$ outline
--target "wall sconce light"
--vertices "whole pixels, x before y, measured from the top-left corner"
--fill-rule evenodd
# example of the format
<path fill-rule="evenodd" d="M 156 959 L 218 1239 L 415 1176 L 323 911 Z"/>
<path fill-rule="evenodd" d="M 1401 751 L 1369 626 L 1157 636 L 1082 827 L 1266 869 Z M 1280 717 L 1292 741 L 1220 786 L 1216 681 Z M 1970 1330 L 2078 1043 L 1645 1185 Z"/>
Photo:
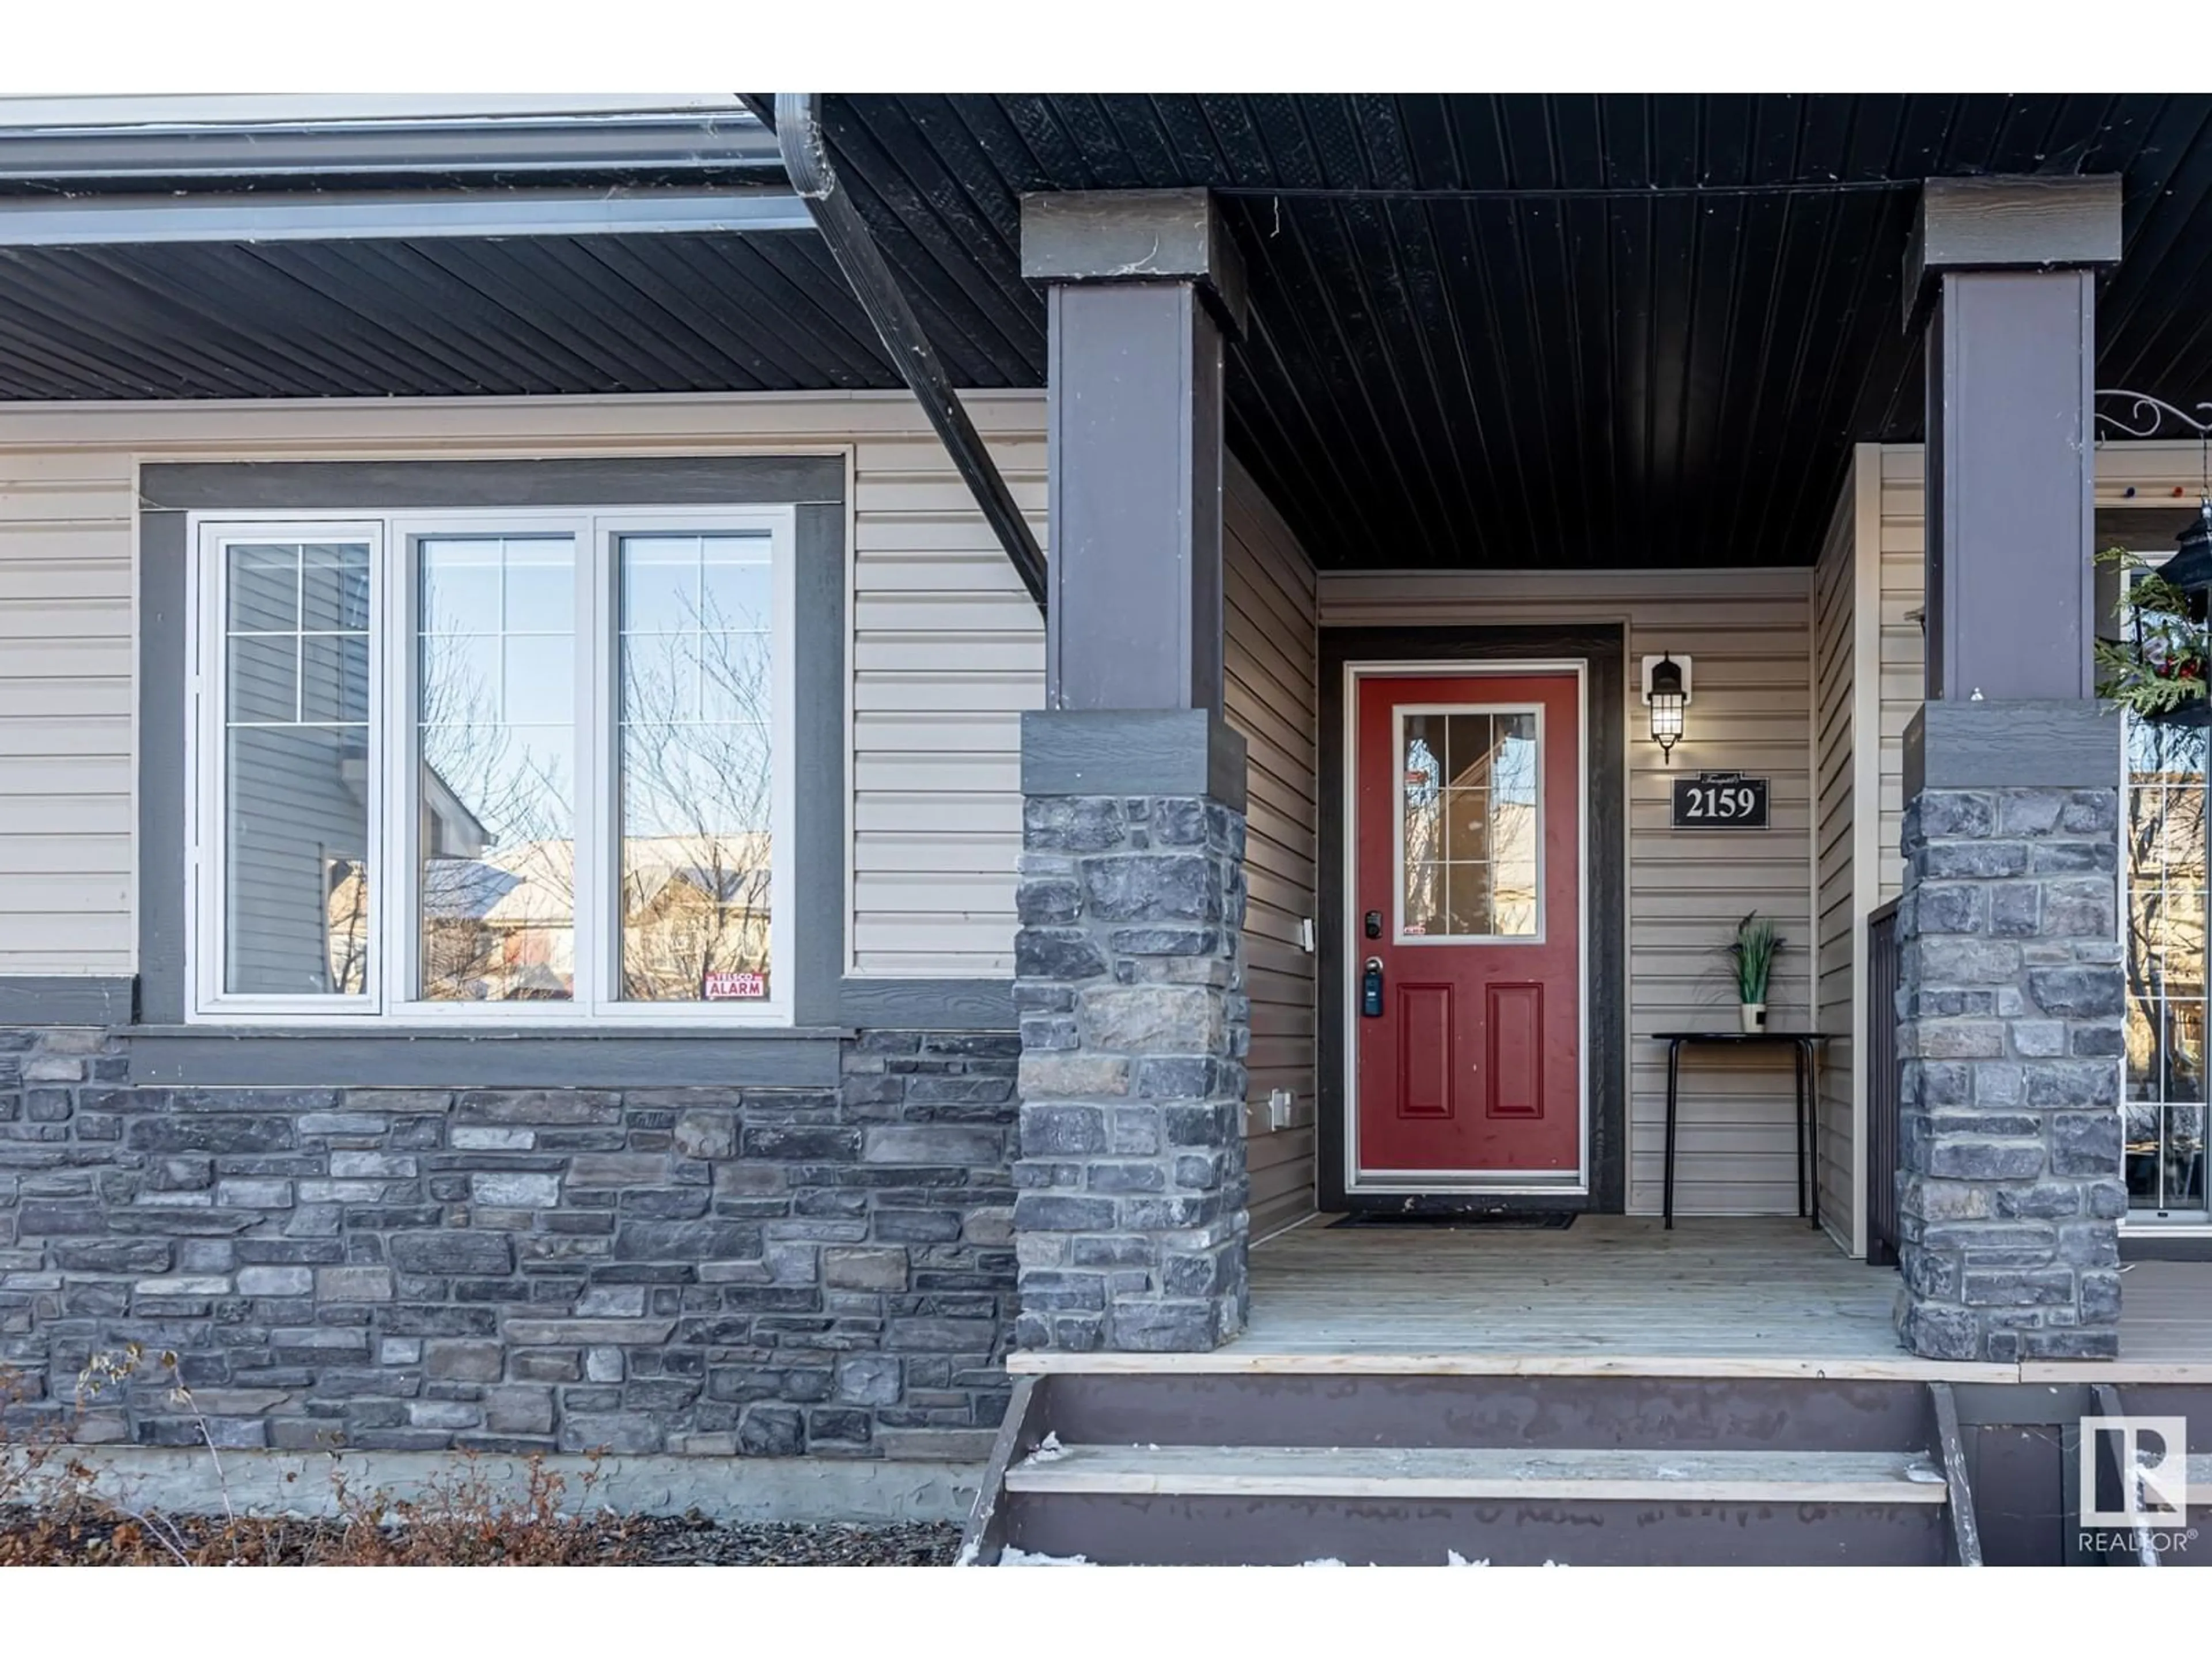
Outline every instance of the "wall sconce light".
<path fill-rule="evenodd" d="M 1650 738 L 1662 747 L 1663 761 L 1671 765 L 1671 750 L 1684 734 L 1684 710 L 1691 700 L 1691 658 L 1676 660 L 1669 655 L 1643 658 L 1643 698 L 1649 709 Z"/>

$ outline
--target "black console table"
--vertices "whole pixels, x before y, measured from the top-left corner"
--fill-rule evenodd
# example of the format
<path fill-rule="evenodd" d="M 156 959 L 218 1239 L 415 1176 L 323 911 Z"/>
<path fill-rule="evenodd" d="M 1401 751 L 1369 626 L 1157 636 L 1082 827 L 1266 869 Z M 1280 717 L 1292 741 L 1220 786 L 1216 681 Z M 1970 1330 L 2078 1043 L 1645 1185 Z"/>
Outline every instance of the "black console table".
<path fill-rule="evenodd" d="M 1694 1044 L 1770 1047 L 1788 1045 L 1793 1052 L 1795 1069 L 1796 1140 L 1798 1214 L 1807 1216 L 1809 1206 L 1810 1224 L 1817 1229 L 1820 1219 L 1817 1170 L 1809 1161 L 1815 1155 L 1814 1103 L 1814 1053 L 1817 1046 L 1829 1039 L 1825 1033 L 1808 1032 L 1703 1030 L 1658 1033 L 1656 1039 L 1668 1044 L 1663 1174 L 1664 1228 L 1670 1230 L 1673 1224 L 1680 1061 L 1683 1047 Z"/>

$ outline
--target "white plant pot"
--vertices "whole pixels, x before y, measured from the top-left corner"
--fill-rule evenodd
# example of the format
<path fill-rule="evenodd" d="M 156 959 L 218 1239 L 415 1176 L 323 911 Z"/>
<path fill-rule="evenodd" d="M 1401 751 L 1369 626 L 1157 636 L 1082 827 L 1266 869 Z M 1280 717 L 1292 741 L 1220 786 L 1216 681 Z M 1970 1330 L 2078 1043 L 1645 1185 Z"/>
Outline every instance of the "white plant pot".
<path fill-rule="evenodd" d="M 1759 1034 L 1765 1031 L 1766 1024 L 1766 1006 L 1763 1003 L 1740 1003 L 1740 1012 L 1742 1033 L 1748 1035 Z"/>

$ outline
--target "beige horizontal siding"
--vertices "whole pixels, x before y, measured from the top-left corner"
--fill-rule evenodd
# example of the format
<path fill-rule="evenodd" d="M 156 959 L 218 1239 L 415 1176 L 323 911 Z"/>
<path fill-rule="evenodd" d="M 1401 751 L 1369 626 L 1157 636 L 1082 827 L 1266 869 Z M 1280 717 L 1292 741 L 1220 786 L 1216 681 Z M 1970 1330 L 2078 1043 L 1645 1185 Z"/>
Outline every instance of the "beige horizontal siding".
<path fill-rule="evenodd" d="M 128 973 L 134 962 L 131 883 L 133 806 L 132 469 L 126 455 L 21 450 L 0 453 L 0 974 Z"/>
<path fill-rule="evenodd" d="M 861 975 L 1010 977 L 1012 970 L 1015 875 L 1020 844 L 1019 714 L 1043 702 L 1044 638 L 1041 617 L 936 436 L 920 426 L 909 433 L 867 438 L 856 443 L 850 680 L 854 869 L 847 970 Z M 994 434 L 993 453 L 1042 543 L 1045 537 L 1046 453 L 1041 400 Z"/>
<path fill-rule="evenodd" d="M 1922 613 L 1924 599 L 1924 499 L 1922 450 L 1917 446 L 1884 446 L 1881 451 L 1879 577 L 1880 599 L 1879 862 L 1880 898 L 1884 902 L 1897 896 L 1901 887 L 1902 756 L 1904 732 L 1923 698 L 1925 654 Z"/>
<path fill-rule="evenodd" d="M 1813 681 L 1817 696 L 1811 734 L 1817 812 L 1812 848 L 1815 914 L 1815 1024 L 1833 1036 L 1821 1056 L 1817 1107 L 1816 1167 L 1825 1224 L 1841 1239 L 1850 1241 L 1856 1224 L 1856 1006 L 1861 968 L 1860 914 L 1855 886 L 1856 852 L 1855 720 L 1856 681 L 1857 494 L 1855 472 L 1848 473 L 1814 573 Z"/>
<path fill-rule="evenodd" d="M 1225 714 L 1248 744 L 1247 910 L 1243 937 L 1252 1023 L 1247 1115 L 1252 1232 L 1261 1237 L 1313 1210 L 1315 1200 L 1316 1019 L 1315 957 L 1300 944 L 1300 923 L 1316 915 L 1318 699 L 1314 572 L 1287 526 L 1242 467 L 1231 464 L 1224 505 Z M 1270 1129 L 1267 1101 L 1277 1088 L 1289 1091 L 1293 1103 L 1290 1126 Z"/>
<path fill-rule="evenodd" d="M 1778 964 L 1771 1018 L 1802 1027 L 1809 1022 L 1813 958 L 1810 583 L 1804 570 L 1609 573 L 1565 580 L 1558 573 L 1323 574 L 1318 586 L 1323 626 L 1444 623 L 1504 625 L 1583 621 L 1623 623 L 1626 638 L 1628 969 L 1630 1050 L 1629 1210 L 1651 1213 L 1660 1209 L 1666 1050 L 1651 1036 L 1661 1030 L 1735 1024 L 1735 997 L 1722 952 L 1739 917 L 1753 908 L 1775 918 L 1790 945 Z M 1705 1048 L 1684 1060 L 1678 1145 L 1677 1209 L 1688 1215 L 1795 1212 L 1796 1194 L 1790 1074 L 1784 1054 L 1743 1055 Z M 1667 830 L 1671 779 L 1699 769 L 1742 770 L 1771 779 L 1774 828 L 1763 834 L 1692 836 Z M 1665 653 L 1692 658 L 1692 699 L 1671 768 L 1650 742 L 1638 684 L 1641 656 Z"/>
<path fill-rule="evenodd" d="M 854 971 L 890 975 L 1004 976 L 1010 972 L 1014 871 L 1018 838 L 1018 717 L 1042 697 L 1042 631 L 1037 614 L 911 398 L 901 393 L 806 395 L 15 406 L 0 411 L 0 973 L 125 973 L 133 969 L 133 485 L 141 460 L 536 458 L 595 454 L 847 453 L 852 468 L 851 747 L 846 761 L 853 838 L 848 943 Z M 972 396 L 968 408 L 1043 535 L 1043 403 L 1041 393 Z"/>

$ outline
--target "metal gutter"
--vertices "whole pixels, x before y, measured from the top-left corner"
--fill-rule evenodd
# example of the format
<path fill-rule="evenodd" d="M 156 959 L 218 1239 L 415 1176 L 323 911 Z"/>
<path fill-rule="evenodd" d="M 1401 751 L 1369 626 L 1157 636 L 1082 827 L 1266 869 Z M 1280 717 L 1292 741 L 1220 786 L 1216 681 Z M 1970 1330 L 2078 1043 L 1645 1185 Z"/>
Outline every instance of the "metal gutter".
<path fill-rule="evenodd" d="M 296 179 L 558 176 L 580 179 L 613 173 L 758 174 L 764 182 L 781 179 L 781 161 L 773 134 L 751 113 L 733 108 L 726 112 L 580 113 L 574 115 L 272 122 L 121 124 L 94 127 L 0 124 L 0 187 L 20 189 L 147 188 L 173 184 L 205 187 Z"/>
<path fill-rule="evenodd" d="M 809 229 L 814 222 L 799 199 L 787 191 L 647 186 L 595 189 L 425 190 L 340 191 L 284 189 L 231 193 L 171 195 L 0 196 L 0 246 L 17 248 L 379 240 L 402 240 L 691 233 L 755 233 Z"/>
<path fill-rule="evenodd" d="M 838 180 L 823 135 L 817 94 L 775 94 L 773 122 L 787 173 L 902 378 L 915 395 L 1041 612 L 1048 605 L 1044 555 L 870 232 Z"/>

